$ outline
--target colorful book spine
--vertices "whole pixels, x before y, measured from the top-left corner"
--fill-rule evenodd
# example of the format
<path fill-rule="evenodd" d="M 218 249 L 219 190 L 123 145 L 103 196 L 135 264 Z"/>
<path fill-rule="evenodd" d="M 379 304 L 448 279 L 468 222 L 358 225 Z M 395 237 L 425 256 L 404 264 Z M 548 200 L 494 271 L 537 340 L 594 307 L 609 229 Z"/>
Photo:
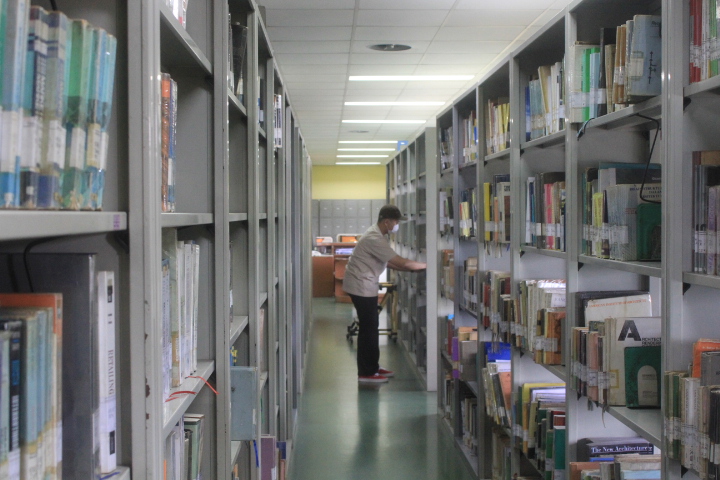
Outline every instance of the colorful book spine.
<path fill-rule="evenodd" d="M 49 209 L 58 209 L 62 207 L 61 196 L 61 174 L 64 167 L 66 139 L 65 116 L 67 101 L 67 84 L 66 79 L 69 71 L 68 64 L 71 35 L 68 35 L 68 18 L 60 12 L 50 12 L 47 17 L 49 30 L 48 34 L 45 103 L 44 107 L 40 171 L 38 183 L 37 202 L 38 208 Z"/>
<path fill-rule="evenodd" d="M 27 40 L 29 15 L 29 0 L 7 0 L 5 7 L 5 28 L 2 71 L 2 82 L 0 90 L 2 110 L 0 120 L 0 208 L 15 208 L 19 206 L 20 201 L 19 184 L 20 166 L 22 151 L 22 132 L 23 118 L 22 107 L 25 84 L 25 75 Z"/>
<path fill-rule="evenodd" d="M 62 179 L 62 204 L 64 209 L 77 210 L 82 206 L 82 178 L 85 162 L 85 155 L 87 135 L 88 107 L 89 90 L 92 71 L 91 61 L 95 41 L 92 28 L 86 20 L 71 20 L 72 48 L 70 58 L 70 75 L 68 87 L 67 137 L 65 161 Z"/>

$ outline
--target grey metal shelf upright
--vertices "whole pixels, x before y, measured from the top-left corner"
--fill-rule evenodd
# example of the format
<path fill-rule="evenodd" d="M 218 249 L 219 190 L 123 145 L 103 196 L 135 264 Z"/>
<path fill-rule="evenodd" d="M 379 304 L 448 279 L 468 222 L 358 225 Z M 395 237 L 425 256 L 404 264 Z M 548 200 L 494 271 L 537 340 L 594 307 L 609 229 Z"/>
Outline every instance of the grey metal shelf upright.
<path fill-rule="evenodd" d="M 237 364 L 262 369 L 259 376 L 268 380 L 258 389 L 254 409 L 257 414 L 256 439 L 262 434 L 274 435 L 279 441 L 287 441 L 290 455 L 303 365 L 305 322 L 310 313 L 309 294 L 294 275 L 309 275 L 309 228 L 304 226 L 308 205 L 309 158 L 255 0 L 199 0 L 190 2 L 186 30 L 182 27 L 161 0 L 128 1 L 127 27 L 130 71 L 129 86 L 129 208 L 130 215 L 129 310 L 130 379 L 126 390 L 128 415 L 132 420 L 125 444 L 135 479 L 162 479 L 164 443 L 170 424 L 186 412 L 206 414 L 203 478 L 228 478 L 237 463 L 242 479 L 260 478 L 251 443 L 230 441 L 230 348 L 238 349 Z M 195 372 L 215 387 L 217 395 L 196 378 L 180 387 L 192 387 L 197 395 L 173 402 L 173 417 L 165 419 L 161 395 L 160 322 L 160 236 L 162 228 L 177 228 L 180 239 L 192 239 L 201 244 L 200 319 L 198 330 L 198 354 L 202 371 Z M 160 122 L 158 73 L 169 72 L 178 83 L 177 214 L 160 213 Z M 248 28 L 242 92 L 233 92 L 228 79 L 229 19 Z M 274 148 L 273 95 L 282 94 L 283 148 Z M 305 248 L 293 251 L 293 238 L 299 238 Z M 264 121 L 260 124 L 258 98 L 264 111 Z"/>
<path fill-rule="evenodd" d="M 408 216 L 408 220 L 401 223 L 400 231 L 393 238 L 394 247 L 397 253 L 406 258 L 428 263 L 430 269 L 430 258 L 436 257 L 433 251 L 432 238 L 426 232 L 436 230 L 435 217 L 427 211 L 433 204 L 427 200 L 429 178 L 425 168 L 435 164 L 435 128 L 427 128 L 393 157 L 387 164 L 387 201 L 396 205 Z M 429 301 L 429 286 L 426 281 L 428 273 L 391 272 L 392 278 L 397 282 L 398 308 L 398 342 L 402 347 L 427 391 L 437 391 L 437 351 L 435 344 L 437 323 L 427 319 L 435 318 L 435 303 Z"/>

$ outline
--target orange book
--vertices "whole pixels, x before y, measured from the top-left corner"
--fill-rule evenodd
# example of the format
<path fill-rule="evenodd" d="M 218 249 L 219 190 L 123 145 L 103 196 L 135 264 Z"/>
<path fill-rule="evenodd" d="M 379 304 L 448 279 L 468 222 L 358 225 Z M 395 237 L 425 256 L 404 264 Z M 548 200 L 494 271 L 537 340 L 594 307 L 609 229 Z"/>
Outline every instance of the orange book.
<path fill-rule="evenodd" d="M 502 391 L 506 412 L 512 412 L 512 383 L 511 372 L 499 372 L 498 375 Z"/>
<path fill-rule="evenodd" d="M 703 352 L 712 351 L 720 351 L 720 339 L 714 339 L 700 338 L 693 345 L 693 357 L 692 378 L 701 378 L 701 356 Z"/>

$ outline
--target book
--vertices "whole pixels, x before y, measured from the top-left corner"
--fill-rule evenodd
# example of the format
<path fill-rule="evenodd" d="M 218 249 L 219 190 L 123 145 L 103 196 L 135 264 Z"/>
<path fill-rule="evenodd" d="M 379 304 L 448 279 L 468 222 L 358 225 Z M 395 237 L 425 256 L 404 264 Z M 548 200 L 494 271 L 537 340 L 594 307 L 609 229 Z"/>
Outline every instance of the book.
<path fill-rule="evenodd" d="M 579 462 L 588 462 L 624 454 L 629 454 L 650 455 L 654 453 L 654 445 L 641 437 L 591 437 L 579 439 L 577 443 L 577 457 Z"/>
<path fill-rule="evenodd" d="M 201 480 L 202 464 L 204 449 L 204 440 L 205 416 L 201 414 L 188 414 L 184 414 L 184 429 L 191 432 L 190 452 L 188 458 L 188 479 L 193 480 Z"/>
<path fill-rule="evenodd" d="M 637 259 L 640 261 L 661 261 L 662 235 L 661 229 L 662 215 L 662 209 L 660 204 L 652 203 L 644 203 L 637 206 L 637 229 L 638 233 L 637 240 Z"/>
<path fill-rule="evenodd" d="M 661 357 L 660 346 L 652 346 L 627 347 L 624 352 L 625 381 L 626 393 L 626 405 L 630 408 L 660 408 L 660 393 Z"/>
<path fill-rule="evenodd" d="M 10 379 L 7 389 L 9 396 L 8 401 L 3 401 L 3 405 L 6 410 L 4 414 L 6 429 L 6 445 L 2 453 L 4 458 L 0 458 L 0 470 L 9 478 L 15 479 L 20 478 L 21 469 L 20 424 L 20 416 L 19 412 L 23 385 L 22 381 L 23 349 L 24 337 L 22 321 L 2 321 L 0 325 L 0 331 L 5 331 L 10 338 L 8 357 L 11 365 L 9 369 Z"/>
<path fill-rule="evenodd" d="M 627 404 L 626 397 L 624 350 L 628 347 L 643 346 L 659 346 L 661 342 L 661 322 L 660 317 L 607 317 L 605 321 L 606 334 L 603 354 L 605 361 L 604 371 L 607 375 L 607 392 L 604 396 L 605 404 L 615 406 L 623 406 Z"/>
<path fill-rule="evenodd" d="M 161 154 L 162 169 L 161 190 L 161 204 L 163 212 L 175 212 L 176 161 L 175 155 L 176 139 L 177 117 L 177 83 L 171 78 L 169 74 L 163 73 L 161 77 Z"/>
<path fill-rule="evenodd" d="M 5 28 L 3 46 L 2 90 L 0 91 L 2 108 L 0 125 L 2 125 L 2 138 L 0 142 L 0 207 L 5 208 L 17 208 L 20 202 L 19 181 L 22 150 L 23 116 L 22 109 L 25 81 L 27 38 L 30 2 L 26 0 L 6 0 L 4 7 Z"/>
<path fill-rule="evenodd" d="M 244 99 L 244 88 L 245 68 L 244 63 L 247 47 L 247 27 L 238 22 L 231 22 L 230 30 L 232 35 L 231 49 L 232 59 L 232 67 L 231 71 L 234 79 L 234 92 L 243 103 Z"/>
<path fill-rule="evenodd" d="M 649 201 L 661 201 L 661 185 L 654 183 L 648 183 L 644 185 L 638 184 L 619 184 L 608 187 L 606 191 L 607 209 L 608 213 L 609 245 L 610 249 L 609 258 L 621 261 L 632 261 L 639 260 L 638 249 L 639 241 L 638 228 L 639 220 L 637 214 L 638 206 Z M 647 256 L 647 248 L 643 247 L 643 257 Z"/>
<path fill-rule="evenodd" d="M 629 103 L 635 103 L 659 95 L 661 90 L 662 53 L 661 36 L 661 28 L 662 24 L 660 15 L 634 15 L 633 20 L 633 26 L 632 41 L 629 52 L 627 74 L 629 85 L 626 93 Z"/>
<path fill-rule="evenodd" d="M 10 353 L 12 346 L 12 332 L 0 330 L 0 474 L 4 478 L 10 478 L 9 467 L 9 455 L 11 443 L 11 424 L 10 415 L 11 403 L 10 396 L 11 376 Z"/>
<path fill-rule="evenodd" d="M 705 352 L 720 351 L 720 339 L 715 339 L 701 338 L 693 343 L 693 348 L 692 377 L 697 378 L 701 378 L 702 374 L 702 354 Z"/>
<path fill-rule="evenodd" d="M 116 377 L 117 363 L 117 353 L 115 341 L 115 305 L 116 289 L 114 271 L 102 271 L 97 274 L 98 312 L 97 341 L 98 345 L 98 361 L 99 415 L 99 447 L 100 451 L 99 468 L 101 473 L 110 473 L 117 468 L 116 430 L 117 424 L 116 412 L 117 406 L 117 381 Z"/>

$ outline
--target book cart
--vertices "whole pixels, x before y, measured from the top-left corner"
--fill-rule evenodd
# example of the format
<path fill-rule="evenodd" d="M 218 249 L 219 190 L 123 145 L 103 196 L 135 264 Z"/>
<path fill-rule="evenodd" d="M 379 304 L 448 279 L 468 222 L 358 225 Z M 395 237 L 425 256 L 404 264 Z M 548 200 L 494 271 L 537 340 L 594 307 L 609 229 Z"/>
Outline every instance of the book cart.
<path fill-rule="evenodd" d="M 433 256 L 432 247 L 425 242 L 433 238 L 426 234 L 429 228 L 434 228 L 433 202 L 427 202 L 428 183 L 434 180 L 433 175 L 427 176 L 426 165 L 433 165 L 435 152 L 435 128 L 426 128 L 419 135 L 400 150 L 387 164 L 388 203 L 396 205 L 409 220 L 401 222 L 399 231 L 391 238 L 395 251 L 401 256 L 414 260 L 428 263 L 428 271 L 431 267 L 429 259 Z M 396 310 L 397 334 L 401 345 L 416 373 L 428 392 L 437 390 L 436 378 L 437 352 L 432 346 L 436 335 L 435 324 L 426 320 L 433 317 L 434 302 L 428 302 L 430 286 L 426 284 L 427 272 L 413 273 L 391 271 L 390 278 L 396 285 L 397 305 Z"/>
<path fill-rule="evenodd" d="M 201 465 L 203 478 L 230 478 L 236 464 L 241 479 L 261 478 L 251 441 L 231 441 L 231 347 L 236 350 L 237 365 L 257 368 L 259 381 L 254 401 L 245 407 L 257 411 L 255 438 L 260 449 L 260 435 L 271 435 L 291 449 L 302 377 L 310 311 L 310 293 L 299 286 L 310 285 L 310 218 L 304 213 L 309 210 L 310 161 L 257 6 L 253 0 L 190 0 L 185 28 L 162 0 L 90 2 L 63 0 L 57 7 L 70 18 L 82 18 L 116 36 L 118 46 L 103 211 L 0 210 L 0 243 L 3 252 L 19 252 L 96 253 L 98 270 L 114 270 L 116 279 L 117 413 L 117 470 L 113 479 L 163 479 L 167 436 L 186 412 L 205 415 L 204 445 Z M 167 402 L 163 394 L 163 361 L 161 240 L 164 233 L 175 230 L 178 239 L 199 244 L 197 347 L 197 369 L 172 391 L 193 392 Z M 167 214 L 161 210 L 161 73 L 169 73 L 177 83 L 177 121 L 175 211 Z M 243 94 L 231 88 L 229 77 L 229 19 L 248 27 Z"/>
<path fill-rule="evenodd" d="M 442 211 L 437 212 L 438 229 L 427 229 L 427 244 L 436 241 L 438 256 L 428 270 L 428 294 L 436 287 L 436 312 L 437 328 L 439 413 L 478 478 L 509 478 L 513 475 L 545 476 L 518 448 L 511 447 L 510 463 L 497 458 L 494 432 L 501 431 L 511 439 L 518 435 L 514 426 L 497 425 L 484 411 L 484 392 L 472 389 L 483 380 L 453 378 L 453 360 L 447 352 L 447 316 L 453 313 L 455 326 L 478 326 L 478 341 L 491 341 L 493 335 L 464 306 L 462 275 L 465 259 L 478 255 L 478 271 L 509 271 L 513 296 L 518 295 L 519 281 L 534 279 L 560 279 L 567 284 L 567 318 L 562 332 L 562 365 L 538 365 L 529 353 L 513 345 L 511 358 L 513 403 L 519 386 L 527 382 L 565 382 L 566 439 L 565 464 L 577 460 L 577 440 L 588 437 L 638 436 L 653 444 L 663 454 L 662 478 L 700 478 L 697 471 L 687 470 L 665 452 L 665 439 L 670 432 L 665 424 L 668 387 L 662 379 L 662 409 L 598 408 L 579 395 L 570 381 L 573 373 L 569 356 L 571 329 L 577 325 L 574 293 L 583 291 L 642 290 L 652 294 L 652 314 L 662 317 L 662 371 L 686 370 L 692 361 L 692 344 L 700 338 L 717 338 L 718 276 L 693 272 L 693 205 L 692 152 L 720 149 L 716 135 L 718 76 L 690 84 L 688 66 L 693 60 L 688 47 L 693 37 L 690 2 L 579 0 L 572 3 L 484 75 L 476 87 L 461 96 L 437 117 L 437 155 L 434 164 L 436 184 L 427 178 L 429 206 L 435 203 L 442 210 L 441 195 L 452 187 L 453 232 L 450 237 L 442 227 Z M 530 140 L 526 138 L 525 86 L 538 67 L 566 60 L 576 42 L 599 44 L 601 27 L 614 27 L 639 14 L 662 15 L 662 94 L 589 121 L 586 125 L 566 122 L 558 132 Z M 590 256 L 583 249 L 582 172 L 603 162 L 645 163 L 649 161 L 662 167 L 662 261 L 617 261 Z M 460 239 L 458 222 L 462 188 L 492 181 L 494 175 L 510 173 L 512 209 L 510 245 L 502 254 L 488 247 L 482 194 L 477 196 L 478 226 L 476 246 Z M 526 178 L 546 172 L 564 172 L 566 195 L 564 248 L 550 250 L 526 244 Z M 489 99 L 510 98 L 509 149 L 486 154 L 485 111 Z M 473 104 L 477 113 L 477 136 L 481 161 L 475 166 L 463 165 L 463 119 Z M 455 299 L 443 294 L 445 284 L 441 250 L 454 249 Z M 475 423 L 462 421 L 467 405 L 462 401 L 477 396 Z M 454 162 L 447 163 L 448 148 L 442 142 L 452 142 Z M 391 193 L 401 188 L 388 181 Z M 659 125 L 662 131 L 651 149 Z M 473 439 L 468 443 L 468 428 Z"/>

